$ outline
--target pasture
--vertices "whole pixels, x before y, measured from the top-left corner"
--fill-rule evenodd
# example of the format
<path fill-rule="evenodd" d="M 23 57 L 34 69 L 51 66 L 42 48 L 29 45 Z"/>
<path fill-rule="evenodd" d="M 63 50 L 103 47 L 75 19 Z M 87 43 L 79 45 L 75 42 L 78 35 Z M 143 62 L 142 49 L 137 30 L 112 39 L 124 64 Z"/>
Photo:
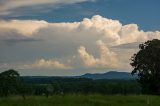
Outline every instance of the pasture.
<path fill-rule="evenodd" d="M 49 96 L 49 98 L 47 98 L 44 96 L 27 96 L 25 101 L 24 99 L 23 101 L 22 97 L 18 96 L 11 96 L 4 98 L 0 98 L 0 106 L 160 106 L 160 97 L 158 96 L 137 95 L 129 95 L 125 96 L 119 95 L 102 95 L 95 94 L 91 95 L 57 95 Z"/>

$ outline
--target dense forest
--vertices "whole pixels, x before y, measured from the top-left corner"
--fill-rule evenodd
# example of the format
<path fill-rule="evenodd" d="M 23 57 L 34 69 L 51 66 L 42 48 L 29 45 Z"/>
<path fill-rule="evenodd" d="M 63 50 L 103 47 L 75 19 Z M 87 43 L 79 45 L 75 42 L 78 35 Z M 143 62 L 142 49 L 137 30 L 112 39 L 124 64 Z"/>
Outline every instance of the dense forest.
<path fill-rule="evenodd" d="M 141 92 L 141 88 L 139 84 L 134 80 L 104 80 L 106 79 L 97 80 L 82 78 L 67 78 L 55 77 L 41 78 L 23 77 L 24 82 L 30 87 L 30 91 L 29 92 L 30 94 L 39 95 L 43 95 L 47 92 L 52 95 L 53 94 L 78 94 L 76 93 L 85 94 L 91 94 L 95 93 L 104 94 L 125 94 L 123 95 L 130 94 L 140 94 Z"/>
<path fill-rule="evenodd" d="M 120 94 L 124 95 L 133 94 L 141 94 L 141 88 L 139 84 L 136 80 L 118 80 L 98 79 L 81 78 L 61 77 L 22 77 L 14 70 L 7 70 L 9 71 L 2 72 L 0 75 L 1 82 L 0 85 L 0 94 L 1 96 L 16 95 L 22 95 L 22 96 L 25 100 L 25 96 L 28 95 L 39 95 L 49 97 L 47 96 L 56 95 L 76 94 L 85 94 L 83 95 L 92 94 L 101 94 L 105 95 Z"/>

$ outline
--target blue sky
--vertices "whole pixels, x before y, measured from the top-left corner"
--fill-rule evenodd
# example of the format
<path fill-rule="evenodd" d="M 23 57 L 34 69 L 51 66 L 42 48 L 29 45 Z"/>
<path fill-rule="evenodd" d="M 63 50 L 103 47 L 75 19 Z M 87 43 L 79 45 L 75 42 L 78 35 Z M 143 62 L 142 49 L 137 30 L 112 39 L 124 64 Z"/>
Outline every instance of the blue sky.
<path fill-rule="evenodd" d="M 129 65 L 131 56 L 138 51 L 138 44 L 153 39 L 160 39 L 160 14 L 158 13 L 160 10 L 160 0 L 20 0 L 0 0 L 0 50 L 1 48 L 0 57 L 0 71 L 6 70 L 12 68 L 16 69 L 23 75 L 78 75 L 88 73 L 101 73 L 113 70 L 118 71 L 125 71 L 130 72 L 133 68 Z"/>

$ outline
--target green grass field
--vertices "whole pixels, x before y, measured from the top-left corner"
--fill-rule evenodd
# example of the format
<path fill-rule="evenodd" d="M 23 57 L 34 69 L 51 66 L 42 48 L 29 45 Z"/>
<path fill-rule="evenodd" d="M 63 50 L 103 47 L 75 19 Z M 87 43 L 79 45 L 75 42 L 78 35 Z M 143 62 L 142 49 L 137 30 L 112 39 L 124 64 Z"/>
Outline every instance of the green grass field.
<path fill-rule="evenodd" d="M 23 100 L 21 97 L 17 96 L 10 97 L 4 98 L 0 98 L 0 106 L 160 106 L 160 97 L 156 96 L 147 96 L 143 95 L 135 96 L 125 96 L 117 95 L 111 96 L 93 95 L 86 95 L 88 96 L 82 95 L 71 95 L 61 96 L 55 95 L 57 96 L 51 96 L 48 98 L 41 96 L 30 96 L 25 99 L 27 100 Z"/>

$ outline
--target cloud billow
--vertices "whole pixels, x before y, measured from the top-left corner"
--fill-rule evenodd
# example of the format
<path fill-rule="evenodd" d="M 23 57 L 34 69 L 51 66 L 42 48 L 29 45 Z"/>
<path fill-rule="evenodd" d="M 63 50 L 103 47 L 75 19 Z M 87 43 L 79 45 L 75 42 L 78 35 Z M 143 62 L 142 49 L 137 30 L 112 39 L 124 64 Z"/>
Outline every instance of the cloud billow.
<path fill-rule="evenodd" d="M 26 42 L 23 38 L 36 39 L 40 39 L 44 42 L 38 42 L 33 45 L 28 44 L 26 48 L 33 55 L 35 59 L 31 63 L 35 65 L 36 59 L 39 58 L 36 54 L 38 54 L 33 50 L 39 48 L 39 53 L 43 53 L 41 58 L 44 59 L 42 63 L 46 63 L 50 66 L 57 64 L 60 66 L 64 65 L 64 67 L 72 67 L 72 70 L 79 70 L 83 67 L 86 70 L 92 70 L 96 68 L 97 71 L 113 69 L 111 70 L 128 70 L 132 68 L 129 65 L 129 60 L 132 55 L 138 50 L 138 45 L 136 49 L 135 45 L 153 39 L 160 39 L 160 31 L 151 32 L 151 31 L 146 32 L 138 28 L 138 25 L 132 24 L 123 25 L 117 20 L 109 19 L 98 15 L 94 15 L 91 19 L 85 18 L 80 22 L 48 23 L 50 22 L 35 20 L 22 20 L 0 21 L 0 40 L 5 39 L 13 40 L 15 42 Z M 51 57 L 60 59 L 62 63 L 58 63 L 47 59 L 51 58 Z M 0 45 L 0 48 L 6 48 L 8 45 Z M 47 68 L 44 64 L 40 66 Z M 26 55 L 20 54 L 21 57 Z M 4 56 L 8 54 L 0 54 Z M 34 70 L 35 67 L 30 67 Z M 18 50 L 16 54 L 18 56 Z M 29 62 L 30 59 L 27 58 Z M 23 45 L 25 44 L 20 44 Z M 20 48 L 23 49 L 25 48 Z M 33 65 L 28 65 L 31 66 Z"/>

